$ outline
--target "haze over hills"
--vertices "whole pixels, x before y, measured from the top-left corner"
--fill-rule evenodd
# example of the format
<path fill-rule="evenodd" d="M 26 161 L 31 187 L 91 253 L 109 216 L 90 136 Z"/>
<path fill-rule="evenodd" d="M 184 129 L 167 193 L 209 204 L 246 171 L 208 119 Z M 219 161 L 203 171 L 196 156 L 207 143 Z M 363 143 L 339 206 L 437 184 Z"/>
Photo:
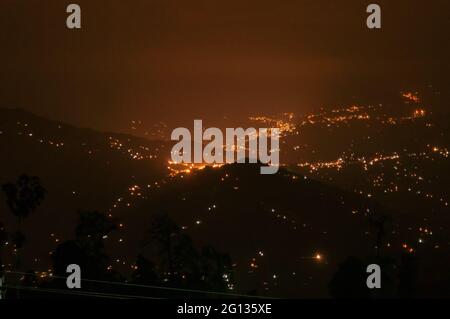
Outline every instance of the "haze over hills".
<path fill-rule="evenodd" d="M 322 296 L 333 273 L 340 262 L 350 255 L 365 257 L 375 254 L 375 236 L 367 217 L 389 213 L 376 203 L 361 196 L 341 191 L 284 170 L 273 176 L 260 175 L 258 164 L 235 164 L 217 168 L 206 168 L 183 178 L 178 177 L 154 191 L 144 200 L 138 201 L 131 208 L 123 207 L 117 211 L 129 229 L 144 231 L 150 217 L 146 215 L 142 218 L 136 218 L 141 212 L 166 211 L 191 236 L 197 245 L 210 245 L 221 251 L 229 253 L 234 263 L 235 288 L 245 292 L 254 290 L 258 295 L 302 297 Z"/>
<path fill-rule="evenodd" d="M 353 252 L 363 254 L 373 251 L 373 238 L 363 232 L 370 226 L 363 218 L 374 204 L 360 196 L 337 190 L 286 171 L 268 178 L 259 175 L 259 165 L 235 165 L 218 168 L 206 168 L 187 176 L 180 174 L 170 177 L 163 154 L 165 143 L 116 134 L 96 132 L 46 120 L 20 110 L 1 110 L 0 137 L 2 152 L 1 164 L 9 170 L 2 170 L 1 183 L 12 181 L 22 173 L 39 176 L 49 194 L 41 208 L 26 221 L 24 230 L 31 242 L 23 250 L 29 269 L 47 269 L 50 261 L 48 253 L 61 241 L 72 237 L 77 209 L 100 210 L 118 218 L 123 225 L 118 234 L 105 239 L 112 258 L 121 261 L 113 267 L 124 271 L 134 260 L 153 213 L 165 211 L 200 245 L 211 245 L 230 254 L 236 264 L 236 289 L 243 291 L 255 290 L 260 294 L 305 295 L 309 293 L 322 294 L 338 260 Z M 353 233 L 343 245 L 349 251 L 337 251 L 333 244 L 342 232 Z M 14 219 L 8 214 L 3 199 L 1 203 L 2 216 L 7 228 L 14 228 Z M 323 272 L 319 284 L 310 285 L 307 275 L 315 273 L 316 267 Z M 279 247 L 298 242 L 298 250 L 288 251 Z M 296 291 L 298 283 L 306 286 L 306 290 Z M 294 286 L 290 276 L 299 280 Z M 334 226 L 338 222 L 339 229 Z"/>
<path fill-rule="evenodd" d="M 443 106 L 433 104 L 441 101 L 413 92 L 403 92 L 398 100 L 386 105 L 368 106 L 352 106 L 331 111 L 308 117 L 292 131 L 288 133 L 284 141 L 285 154 L 290 159 L 284 159 L 292 170 L 328 184 L 375 199 L 396 212 L 396 216 L 404 220 L 404 224 L 421 233 L 420 229 L 432 228 L 444 233 L 450 226 L 449 212 L 450 192 L 450 177 L 446 173 L 450 168 L 449 116 L 438 111 Z"/>
<path fill-rule="evenodd" d="M 28 171 L 37 175 L 41 172 L 50 173 L 50 169 L 58 168 L 58 172 L 53 172 L 58 179 L 58 184 L 66 184 L 76 192 L 76 185 L 72 185 L 71 181 L 78 179 L 92 185 L 92 190 L 109 186 L 114 189 L 126 185 L 133 179 L 140 181 L 160 178 L 165 172 L 166 167 L 160 165 L 167 159 L 159 160 L 163 156 L 166 145 L 163 141 L 154 141 L 123 134 L 100 132 L 90 129 L 78 128 L 60 122 L 50 121 L 19 109 L 0 109 L 0 135 L 3 154 L 1 164 L 9 170 L 2 170 L 2 178 L 13 178 L 19 172 Z"/>
<path fill-rule="evenodd" d="M 405 93 L 401 107 L 391 114 L 382 106 L 354 106 L 309 115 L 301 119 L 286 114 L 284 119 L 255 118 L 251 121 L 279 127 L 283 132 L 281 152 L 282 169 L 274 176 L 259 175 L 259 165 L 239 164 L 216 167 L 197 166 L 192 168 L 168 165 L 171 143 L 74 127 L 66 124 L 47 120 L 22 110 L 0 109 L 0 147 L 2 151 L 0 179 L 1 184 L 14 180 L 22 173 L 39 176 L 48 194 L 42 206 L 25 221 L 24 230 L 30 243 L 23 248 L 28 269 L 48 269 L 50 261 L 49 253 L 63 240 L 72 238 L 78 210 L 98 210 L 121 221 L 119 231 L 104 239 L 112 262 L 111 268 L 128 275 L 138 253 L 143 253 L 141 241 L 154 213 L 167 212 L 197 246 L 211 246 L 230 255 L 234 265 L 232 291 L 271 296 L 306 297 L 328 296 L 328 284 L 341 263 L 349 256 L 355 256 L 366 262 L 380 254 L 393 260 L 391 264 L 397 272 L 401 265 L 400 256 L 407 254 L 418 258 L 421 294 L 427 295 L 432 287 L 449 279 L 445 269 L 449 262 L 449 237 L 445 235 L 449 225 L 448 204 L 449 177 L 439 172 L 448 171 L 448 123 L 444 117 L 435 115 L 413 95 Z M 8 213 L 3 195 L 0 203 L 1 219 L 9 229 L 14 229 L 15 221 Z M 445 286 L 439 293 L 448 294 Z M 386 218 L 382 226 L 376 221 Z"/>
<path fill-rule="evenodd" d="M 0 158 L 0 180 L 2 184 L 16 180 L 19 175 L 26 174 L 39 177 L 47 192 L 48 199 L 44 202 L 38 214 L 32 215 L 24 226 L 27 233 L 33 233 L 38 244 L 32 248 L 37 256 L 48 255 L 49 245 L 55 239 L 48 234 L 70 236 L 77 218 L 76 212 L 80 209 L 106 212 L 111 206 L 113 201 L 127 191 L 129 187 L 137 183 L 149 183 L 160 179 L 166 173 L 166 167 L 161 165 L 158 158 L 166 144 L 156 141 L 151 141 L 121 134 L 99 132 L 89 129 L 81 129 L 60 122 L 50 121 L 19 109 L 0 109 L 0 147 L 2 156 Z M 14 225 L 15 220 L 7 210 L 2 192 L 0 204 L 2 215 L 1 219 L 8 225 Z"/>

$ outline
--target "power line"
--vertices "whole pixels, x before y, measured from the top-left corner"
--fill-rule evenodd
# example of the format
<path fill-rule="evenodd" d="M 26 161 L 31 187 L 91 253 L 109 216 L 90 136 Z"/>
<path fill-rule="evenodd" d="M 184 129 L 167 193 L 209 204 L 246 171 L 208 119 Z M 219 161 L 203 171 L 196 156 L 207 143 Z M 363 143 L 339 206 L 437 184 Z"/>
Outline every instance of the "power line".
<path fill-rule="evenodd" d="M 62 294 L 71 295 L 76 295 L 92 297 L 106 298 L 123 299 L 162 299 L 164 298 L 151 297 L 151 296 L 131 295 L 124 294 L 108 293 L 103 293 L 91 291 L 86 291 L 78 290 L 70 291 L 62 289 L 45 288 L 39 287 L 35 287 L 15 285 L 6 285 L 2 287 L 15 289 L 28 290 L 43 292 L 50 293 Z"/>
<path fill-rule="evenodd" d="M 180 288 L 168 287 L 152 285 L 147 285 L 117 282 L 100 280 L 86 279 L 81 279 L 82 281 L 96 283 L 115 285 L 120 285 L 124 286 L 145 288 L 166 290 L 173 291 L 188 292 L 192 293 L 207 294 L 221 295 L 225 296 L 236 297 L 255 298 L 262 299 L 278 299 L 274 297 L 257 296 L 253 295 L 239 294 L 235 294 L 231 293 L 210 291 L 191 289 Z M 23 275 L 31 275 L 39 277 L 39 275 L 32 273 L 21 272 L 9 271 L 5 271 L 5 273 L 13 273 Z M 53 278 L 62 279 L 66 279 L 66 277 L 58 276 L 50 276 Z"/>

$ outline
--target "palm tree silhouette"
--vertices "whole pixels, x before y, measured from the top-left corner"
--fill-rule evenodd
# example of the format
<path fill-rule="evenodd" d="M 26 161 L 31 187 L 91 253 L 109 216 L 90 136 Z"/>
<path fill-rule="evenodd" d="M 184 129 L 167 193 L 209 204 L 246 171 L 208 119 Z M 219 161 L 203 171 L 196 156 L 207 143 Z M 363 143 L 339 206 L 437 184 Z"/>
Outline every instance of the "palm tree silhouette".
<path fill-rule="evenodd" d="M 3 225 L 4 224 L 0 222 L 0 299 L 2 299 L 5 294 L 6 289 L 3 289 L 3 284 L 5 280 L 4 276 L 3 267 L 2 257 L 3 251 L 3 246 L 6 244 L 8 237 L 6 230 Z"/>
<path fill-rule="evenodd" d="M 383 243 L 386 233 L 386 226 L 391 220 L 391 216 L 390 216 L 386 214 L 382 214 L 378 215 L 369 217 L 369 222 L 371 226 L 375 228 L 376 234 L 376 256 L 378 259 L 381 255 L 381 251 Z"/>
<path fill-rule="evenodd" d="M 20 252 L 25 240 L 25 237 L 21 230 L 23 219 L 36 210 L 45 197 L 46 190 L 44 188 L 41 184 L 39 178 L 34 176 L 33 177 L 23 174 L 18 179 L 16 183 L 8 183 L 3 185 L 2 189 L 5 194 L 7 199 L 6 203 L 12 214 L 16 216 L 18 224 L 17 230 L 12 237 L 13 244 L 15 245 L 16 251 L 15 269 L 19 270 L 21 261 L 20 258 Z M 17 290 L 17 297 L 19 297 L 19 290 Z"/>

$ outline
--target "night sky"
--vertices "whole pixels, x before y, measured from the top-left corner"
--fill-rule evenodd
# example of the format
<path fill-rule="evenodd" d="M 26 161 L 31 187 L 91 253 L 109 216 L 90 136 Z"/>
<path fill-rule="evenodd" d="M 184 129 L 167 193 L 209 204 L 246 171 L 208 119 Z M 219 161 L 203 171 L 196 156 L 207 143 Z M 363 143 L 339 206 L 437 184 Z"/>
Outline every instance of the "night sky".
<path fill-rule="evenodd" d="M 103 130 L 128 131 L 130 120 L 141 120 L 149 124 L 164 120 L 170 127 L 181 124 L 191 125 L 195 117 L 219 125 L 254 114 L 271 114 L 291 111 L 301 114 L 322 106 L 376 98 L 388 92 L 428 85 L 445 86 L 448 81 L 450 46 L 450 2 L 446 0 L 420 1 L 374 1 L 382 6 L 382 28 L 379 32 L 367 29 L 365 22 L 367 1 L 303 1 L 166 0 L 162 1 L 136 0 L 57 1 L 53 0 L 1 0 L 0 5 L 0 106 L 24 108 L 49 118 Z M 66 6 L 74 1 L 82 8 L 82 30 L 66 29 Z"/>

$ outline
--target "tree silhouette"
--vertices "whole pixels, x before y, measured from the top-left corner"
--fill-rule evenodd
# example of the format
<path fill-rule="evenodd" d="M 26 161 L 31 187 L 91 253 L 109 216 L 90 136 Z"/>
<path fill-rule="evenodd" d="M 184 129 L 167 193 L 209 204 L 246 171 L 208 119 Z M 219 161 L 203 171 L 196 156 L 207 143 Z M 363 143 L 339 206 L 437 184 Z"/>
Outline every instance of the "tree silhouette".
<path fill-rule="evenodd" d="M 202 248 L 200 262 L 200 273 L 204 276 L 204 280 L 207 284 L 209 289 L 216 291 L 224 291 L 227 287 L 227 283 L 231 283 L 233 279 L 232 276 L 232 264 L 231 259 L 229 255 L 218 252 L 212 247 L 208 246 Z"/>
<path fill-rule="evenodd" d="M 414 297 L 417 281 L 418 265 L 417 261 L 417 257 L 411 254 L 406 253 L 402 253 L 401 257 L 401 261 L 399 269 L 399 285 L 398 289 L 399 297 L 404 298 L 410 298 Z"/>
<path fill-rule="evenodd" d="M 2 222 L 0 222 L 0 258 L 1 260 L 1 256 L 3 249 L 3 248 L 6 243 L 8 239 L 8 234 Z M 0 266 L 1 268 L 1 264 L 0 262 Z"/>
<path fill-rule="evenodd" d="M 32 176 L 32 177 L 24 174 L 19 177 L 16 183 L 8 183 L 3 185 L 2 187 L 7 199 L 7 204 L 12 214 L 16 216 L 18 224 L 17 231 L 12 236 L 12 241 L 17 250 L 16 252 L 15 269 L 19 271 L 21 262 L 20 255 L 21 249 L 25 241 L 25 237 L 21 228 L 23 219 L 36 210 L 45 197 L 46 190 L 42 186 L 38 177 Z M 17 289 L 17 296 L 19 299 L 19 289 Z"/>
<path fill-rule="evenodd" d="M 98 257 L 103 255 L 104 243 L 103 237 L 107 236 L 111 232 L 117 229 L 116 221 L 99 212 L 83 211 L 79 211 L 79 222 L 75 230 L 75 235 L 77 241 L 84 251 L 93 257 L 97 256 Z"/>
<path fill-rule="evenodd" d="M 75 232 L 76 238 L 82 240 L 88 238 L 93 241 L 98 242 L 102 242 L 101 239 L 112 231 L 117 229 L 117 225 L 114 219 L 108 218 L 105 214 L 95 211 L 79 211 L 79 222 L 76 227 Z"/>
<path fill-rule="evenodd" d="M 366 284 L 366 280 L 367 276 L 364 265 L 360 260 L 354 257 L 348 257 L 344 262 L 340 264 L 338 270 L 333 276 L 329 284 L 330 293 L 334 298 L 341 299 L 362 299 L 369 298 L 370 294 Z"/>
<path fill-rule="evenodd" d="M 7 205 L 12 213 L 17 217 L 18 223 L 18 228 L 14 237 L 15 241 L 14 243 L 19 250 L 22 246 L 25 238 L 21 231 L 22 220 L 27 217 L 30 213 L 34 212 L 41 203 L 45 197 L 46 190 L 42 186 L 38 177 L 31 177 L 24 174 L 19 177 L 16 183 L 8 183 L 3 185 L 2 187 L 7 199 Z"/>
<path fill-rule="evenodd" d="M 144 255 L 139 254 L 136 261 L 135 268 L 132 275 L 132 282 L 137 284 L 150 285 L 154 285 L 158 283 L 158 276 L 155 270 L 155 265 L 150 261 L 143 256 Z"/>
<path fill-rule="evenodd" d="M 6 243 L 8 239 L 8 235 L 6 230 L 4 227 L 3 223 L 0 222 L 0 278 L 2 277 L 3 271 L 3 264 L 2 260 L 3 252 L 3 248 Z"/>
<path fill-rule="evenodd" d="M 154 218 L 143 242 L 144 247 L 149 248 L 151 258 L 157 266 L 159 272 L 163 277 L 164 282 L 177 286 L 182 278 L 184 282 L 186 278 L 186 272 L 193 276 L 196 272 L 195 263 L 198 257 L 189 237 L 181 231 L 180 227 L 169 217 L 166 212 L 161 214 L 156 214 Z"/>
<path fill-rule="evenodd" d="M 8 237 L 6 230 L 3 225 L 4 224 L 0 222 L 0 299 L 2 299 L 4 293 L 3 285 L 5 280 L 4 276 L 3 261 L 2 262 L 3 248 L 4 246 L 7 241 Z"/>
<path fill-rule="evenodd" d="M 386 234 L 386 225 L 390 220 L 391 222 L 391 218 L 389 215 L 385 214 L 380 214 L 382 215 L 377 215 L 369 217 L 369 222 L 371 226 L 375 228 L 376 234 L 376 256 L 379 257 L 381 256 L 381 251 L 383 243 L 384 238 Z"/>
<path fill-rule="evenodd" d="M 117 228 L 115 221 L 98 212 L 79 211 L 79 222 L 75 230 L 75 240 L 69 240 L 64 242 L 57 246 L 52 256 L 54 272 L 59 276 L 66 276 L 66 267 L 71 264 L 76 264 L 80 266 L 83 272 L 85 278 L 96 279 L 111 279 L 112 272 L 107 271 L 109 259 L 104 250 L 103 236 L 104 237 Z"/>
<path fill-rule="evenodd" d="M 225 291 L 228 283 L 231 283 L 231 260 L 229 256 L 218 252 L 213 247 L 204 247 L 199 254 L 194 246 L 190 237 L 182 231 L 180 227 L 169 217 L 167 213 L 160 214 L 156 214 L 143 242 L 143 247 L 149 254 L 149 260 L 140 255 L 137 262 L 140 264 L 135 276 L 151 278 L 160 284 L 172 287 L 180 287 L 194 289 L 204 289 L 216 291 Z M 151 277 L 156 273 L 156 278 Z M 148 267 L 144 270 L 142 267 Z"/>
<path fill-rule="evenodd" d="M 6 230 L 2 222 L 0 222 L 0 247 L 3 247 L 7 241 L 8 237 L 7 231 Z"/>
<path fill-rule="evenodd" d="M 115 271 L 109 269 L 110 260 L 105 251 L 104 242 L 104 237 L 117 228 L 115 221 L 103 214 L 95 211 L 78 211 L 79 221 L 75 229 L 75 239 L 64 241 L 58 245 L 52 254 L 53 270 L 54 276 L 51 281 L 42 283 L 41 287 L 48 288 L 66 289 L 67 267 L 72 264 L 80 266 L 82 277 L 82 287 L 83 291 L 91 291 L 99 293 L 103 292 L 110 293 L 119 292 L 117 286 L 104 284 L 104 281 L 121 281 L 123 278 Z"/>

